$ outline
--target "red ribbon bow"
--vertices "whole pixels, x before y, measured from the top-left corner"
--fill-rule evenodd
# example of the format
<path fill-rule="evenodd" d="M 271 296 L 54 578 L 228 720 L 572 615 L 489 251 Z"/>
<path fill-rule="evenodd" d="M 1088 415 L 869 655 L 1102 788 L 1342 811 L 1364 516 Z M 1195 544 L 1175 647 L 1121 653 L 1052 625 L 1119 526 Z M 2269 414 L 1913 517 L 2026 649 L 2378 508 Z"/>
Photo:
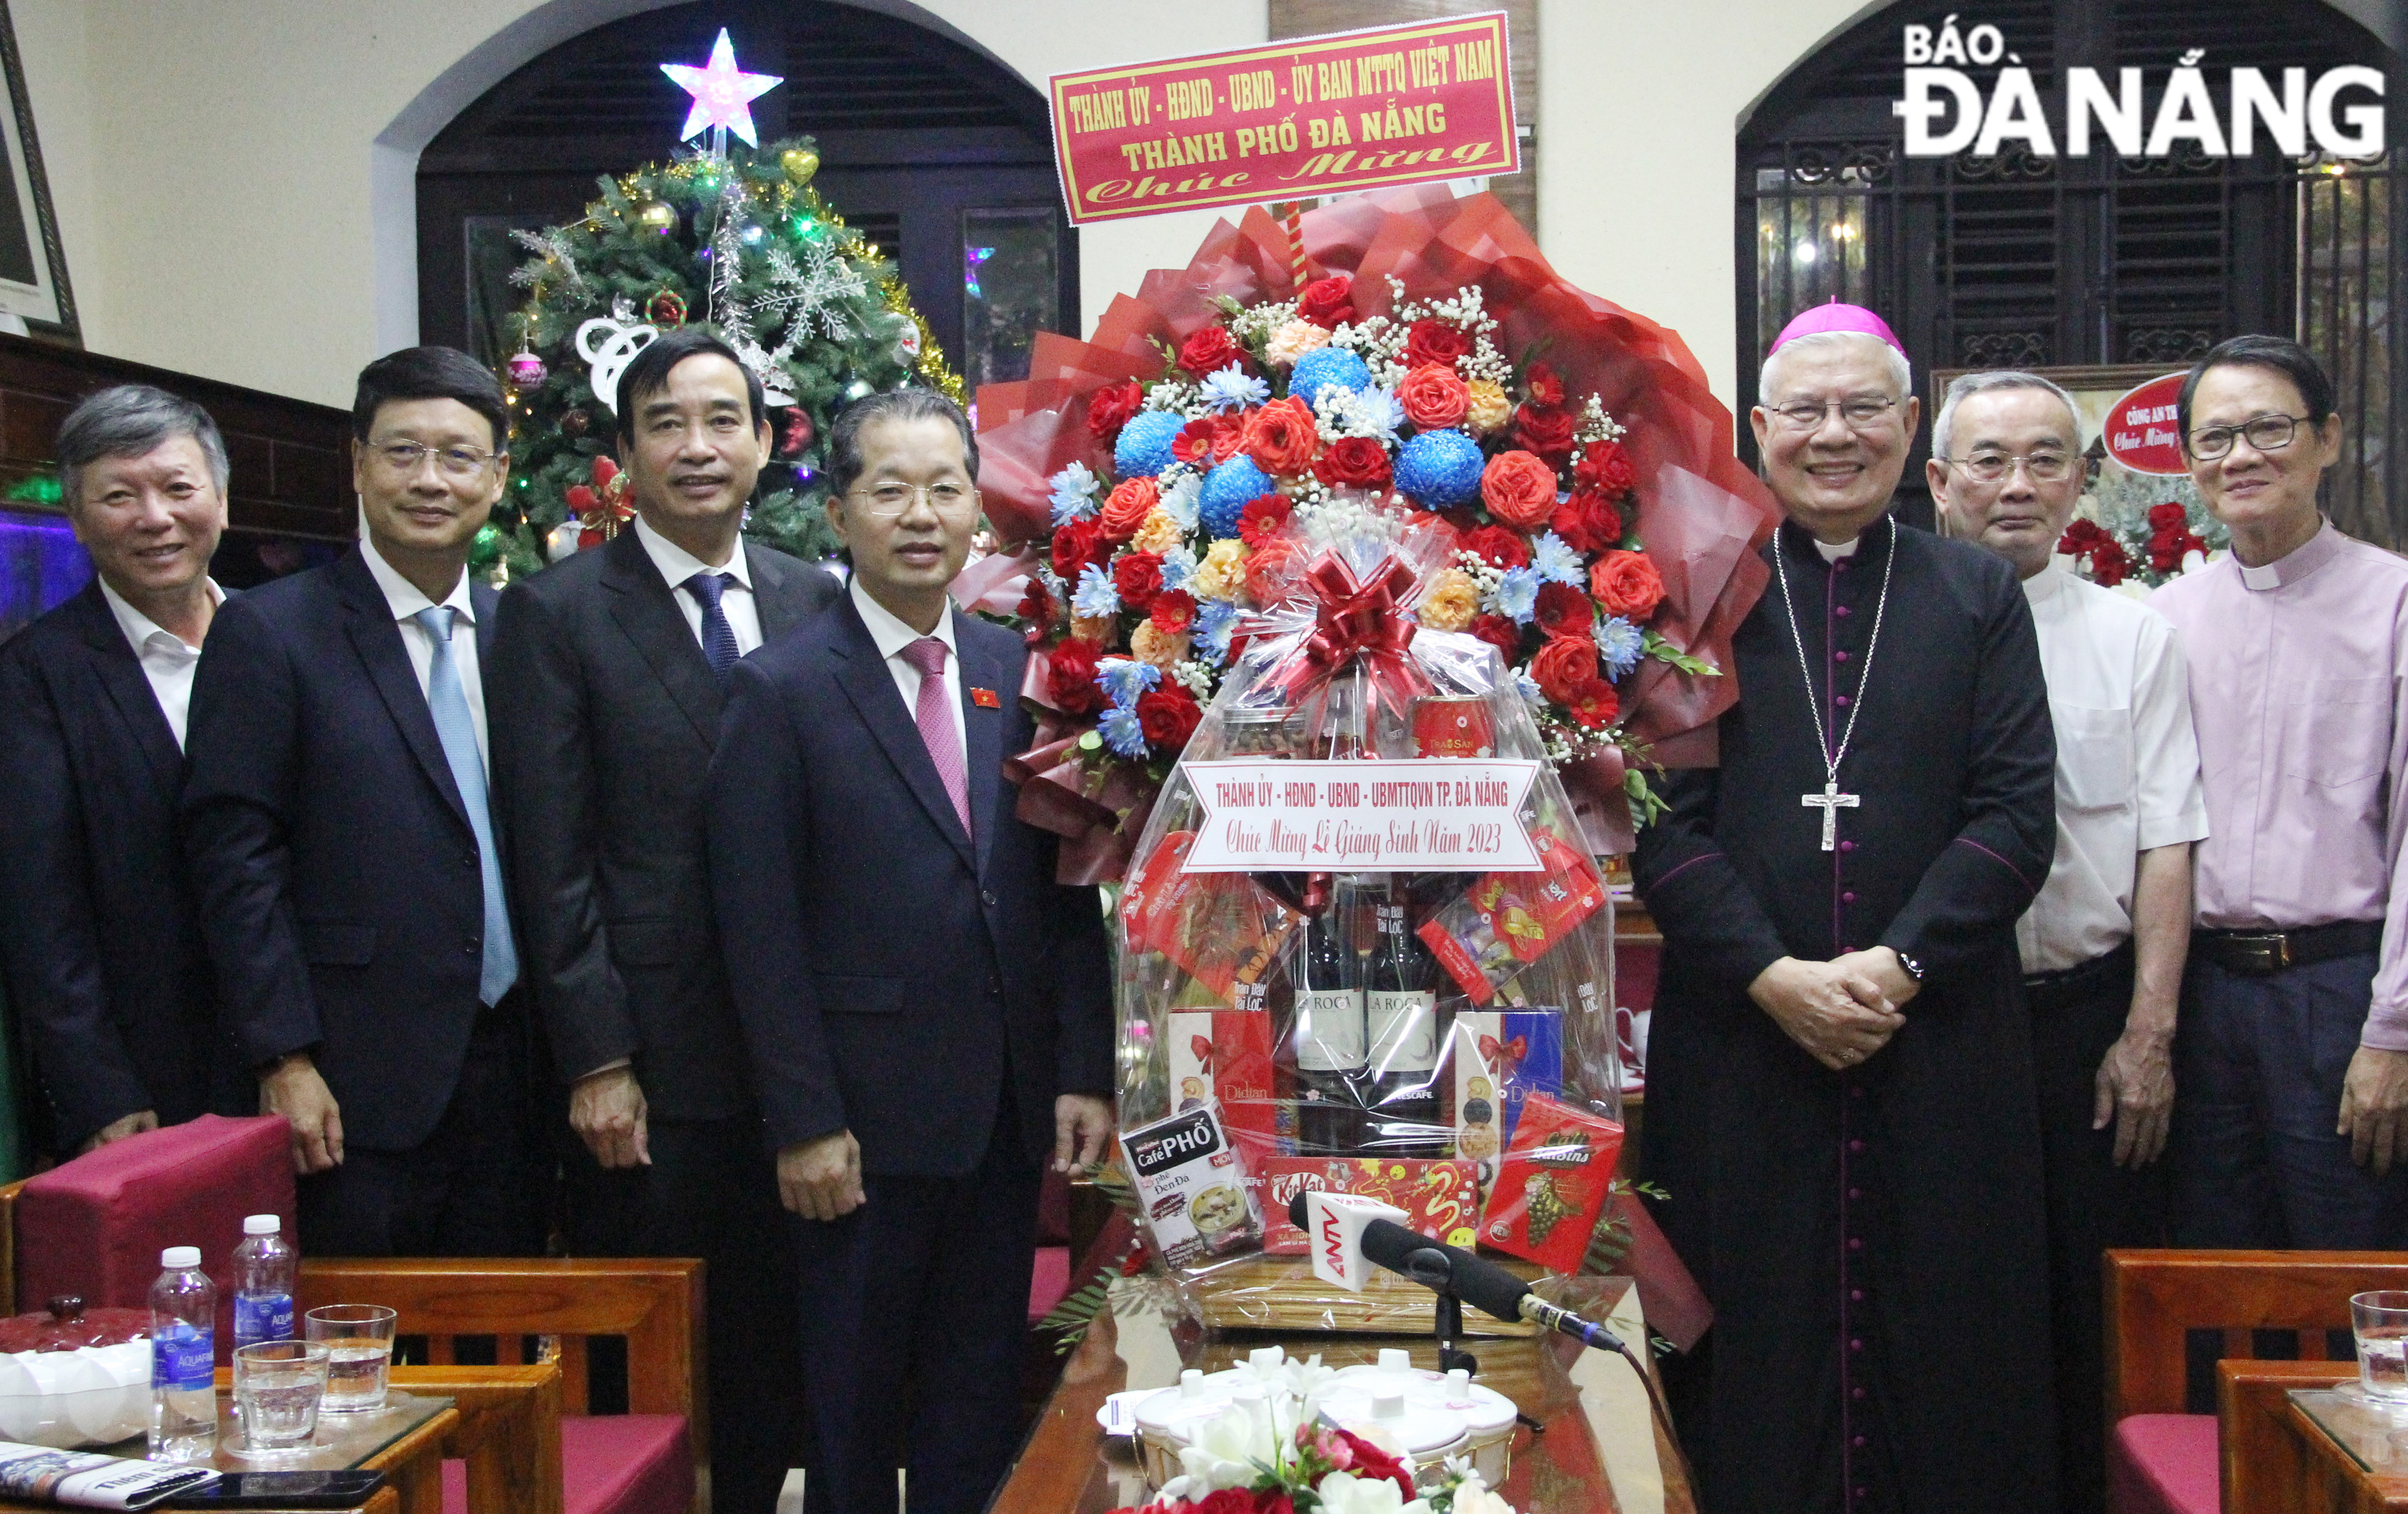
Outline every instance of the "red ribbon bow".
<path fill-rule="evenodd" d="M 1197 1035 L 1191 1036 L 1191 1049 L 1199 1065 L 1199 1072 L 1210 1073 L 1212 1069 L 1212 1056 L 1213 1045 L 1211 1036 Z"/>
<path fill-rule="evenodd" d="M 1518 1036 L 1505 1041 L 1484 1035 L 1479 1037 L 1480 1051 L 1484 1060 L 1491 1064 L 1499 1078 L 1510 1077 L 1528 1051 L 1526 1036 Z"/>
<path fill-rule="evenodd" d="M 1400 712 L 1429 684 L 1407 652 L 1418 627 L 1400 608 L 1400 600 L 1416 587 L 1417 576 L 1410 565 L 1390 556 L 1364 581 L 1358 581 L 1352 568 L 1335 554 L 1326 553 L 1303 573 L 1298 582 L 1310 596 L 1316 620 L 1283 667 L 1273 676 L 1293 696 L 1307 693 L 1359 658 L 1365 665 L 1374 700 L 1395 705 Z"/>

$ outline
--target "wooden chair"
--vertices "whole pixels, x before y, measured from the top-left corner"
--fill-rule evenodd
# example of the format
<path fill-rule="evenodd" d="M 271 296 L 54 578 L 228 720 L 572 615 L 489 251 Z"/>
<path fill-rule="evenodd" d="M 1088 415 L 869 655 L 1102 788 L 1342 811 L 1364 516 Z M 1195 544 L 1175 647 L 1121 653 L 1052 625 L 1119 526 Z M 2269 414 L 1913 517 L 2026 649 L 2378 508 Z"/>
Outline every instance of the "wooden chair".
<path fill-rule="evenodd" d="M 2350 1295 L 2375 1289 L 2408 1288 L 2408 1258 L 2395 1251 L 2116 1250 L 2104 1258 L 2107 1422 L 2111 1514 L 2203 1514 L 2221 1506 L 2222 1472 L 2214 1416 L 2187 1412 L 2187 1339 L 2192 1331 L 2219 1331 L 2224 1360 L 2256 1359 L 2258 1333 L 2275 1332 L 2295 1337 L 2295 1360 L 2309 1364 L 2328 1358 L 2327 1331 L 2348 1329 Z"/>

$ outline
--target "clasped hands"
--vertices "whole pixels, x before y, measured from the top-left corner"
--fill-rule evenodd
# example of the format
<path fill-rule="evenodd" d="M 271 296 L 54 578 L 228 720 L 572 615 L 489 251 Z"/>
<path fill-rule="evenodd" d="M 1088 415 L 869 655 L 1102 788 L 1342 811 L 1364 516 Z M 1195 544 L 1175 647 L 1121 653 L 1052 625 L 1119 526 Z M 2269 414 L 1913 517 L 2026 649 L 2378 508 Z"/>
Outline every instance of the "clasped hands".
<path fill-rule="evenodd" d="M 1860 1064 L 1881 1050 L 1906 1021 L 1900 1008 L 1920 991 L 1921 984 L 1906 972 L 1895 950 L 1878 947 L 1819 963 L 1785 956 L 1764 969 L 1749 986 L 1749 995 L 1794 1042 L 1827 1067 L 1841 1072 Z"/>

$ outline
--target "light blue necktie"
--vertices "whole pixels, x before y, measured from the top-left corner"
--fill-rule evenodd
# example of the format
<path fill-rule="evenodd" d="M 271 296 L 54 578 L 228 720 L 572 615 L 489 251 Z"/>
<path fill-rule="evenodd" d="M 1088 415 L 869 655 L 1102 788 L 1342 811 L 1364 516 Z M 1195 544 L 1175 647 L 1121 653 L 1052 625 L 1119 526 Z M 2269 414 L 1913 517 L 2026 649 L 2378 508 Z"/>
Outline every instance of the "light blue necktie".
<path fill-rule="evenodd" d="M 519 967 L 508 916 L 497 852 L 489 817 L 487 778 L 472 720 L 451 647 L 455 610 L 449 606 L 437 606 L 416 612 L 413 618 L 428 636 L 432 652 L 426 694 L 430 712 L 470 821 L 479 849 L 483 899 L 483 938 L 480 997 L 486 1006 L 496 1004 L 517 979 Z"/>

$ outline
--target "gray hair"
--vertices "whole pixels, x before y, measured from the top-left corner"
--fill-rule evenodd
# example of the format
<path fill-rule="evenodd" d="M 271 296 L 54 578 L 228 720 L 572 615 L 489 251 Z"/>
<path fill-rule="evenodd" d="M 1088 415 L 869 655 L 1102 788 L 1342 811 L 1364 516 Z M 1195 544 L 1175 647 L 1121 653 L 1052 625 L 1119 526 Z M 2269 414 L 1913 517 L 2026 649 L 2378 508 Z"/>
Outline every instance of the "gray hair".
<path fill-rule="evenodd" d="M 1775 349 L 1766 359 L 1759 372 L 1758 393 L 1760 403 L 1770 398 L 1775 368 L 1784 355 L 1803 347 L 1861 342 L 1872 344 L 1883 358 L 1900 402 L 1914 394 L 1911 365 L 1902 352 L 1870 333 L 1856 331 L 1824 331 L 1802 335 Z"/>
<path fill-rule="evenodd" d="M 2038 374 L 2018 370 L 1992 370 L 1961 374 L 1949 383 L 1932 428 L 1932 455 L 1942 458 L 1950 457 L 1953 425 L 1959 402 L 1974 394 L 1992 391 L 2022 390 L 2042 391 L 2054 395 L 2064 405 L 2074 428 L 2070 446 L 2078 453 L 2083 446 L 2080 410 L 2072 395 L 2062 386 Z"/>
<path fill-rule="evenodd" d="M 71 507 L 79 504 L 83 470 L 103 458 L 139 458 L 177 436 L 191 436 L 203 451 L 215 487 L 223 495 L 230 477 L 227 454 L 220 430 L 208 413 L 198 405 L 148 384 L 125 384 L 101 390 L 84 397 L 61 425 L 54 444 L 64 498 Z"/>
<path fill-rule="evenodd" d="M 973 428 L 961 407 L 946 396 L 932 390 L 911 387 L 872 393 L 850 404 L 837 415 L 828 438 L 826 471 L 833 495 L 847 494 L 867 465 L 861 451 L 860 435 L 868 424 L 881 421 L 942 420 L 953 425 L 961 436 L 968 473 L 975 482 L 981 458 Z"/>

